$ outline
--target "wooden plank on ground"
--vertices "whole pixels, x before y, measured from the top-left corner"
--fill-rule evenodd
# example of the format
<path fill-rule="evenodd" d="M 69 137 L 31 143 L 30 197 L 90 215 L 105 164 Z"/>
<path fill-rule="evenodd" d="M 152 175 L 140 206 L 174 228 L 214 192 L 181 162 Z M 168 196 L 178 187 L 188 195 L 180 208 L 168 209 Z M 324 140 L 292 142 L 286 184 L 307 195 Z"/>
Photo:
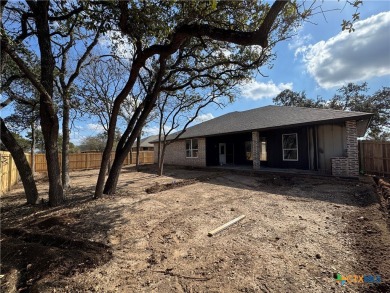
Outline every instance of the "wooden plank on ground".
<path fill-rule="evenodd" d="M 242 215 L 232 220 L 217 228 L 209 232 L 208 235 L 210 237 L 224 230 L 230 226 L 240 221 L 245 218 L 245 215 Z"/>

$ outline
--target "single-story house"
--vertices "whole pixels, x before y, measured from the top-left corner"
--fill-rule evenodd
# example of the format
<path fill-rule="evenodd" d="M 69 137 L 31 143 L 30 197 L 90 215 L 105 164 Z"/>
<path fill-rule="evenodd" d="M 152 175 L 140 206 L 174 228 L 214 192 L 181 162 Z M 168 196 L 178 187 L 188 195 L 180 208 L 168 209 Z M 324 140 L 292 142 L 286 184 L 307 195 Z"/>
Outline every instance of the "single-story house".
<path fill-rule="evenodd" d="M 151 141 L 158 140 L 158 135 L 153 135 L 145 138 L 142 138 L 140 142 L 140 151 L 153 151 L 154 149 L 154 145 Z M 132 152 L 135 152 L 137 149 L 137 143 L 135 142 L 132 147 Z"/>
<path fill-rule="evenodd" d="M 373 114 L 369 113 L 324 109 L 279 106 L 268 106 L 245 111 L 238 111 L 226 114 L 191 127 L 186 130 L 179 139 L 168 146 L 165 155 L 165 164 L 192 166 L 251 165 L 253 169 L 270 168 L 283 168 L 312 170 L 337 176 L 358 176 L 359 172 L 358 151 L 358 137 L 364 136 L 371 118 Z M 157 147 L 155 147 L 155 161 L 157 161 Z M 167 138 L 174 137 L 174 134 Z"/>

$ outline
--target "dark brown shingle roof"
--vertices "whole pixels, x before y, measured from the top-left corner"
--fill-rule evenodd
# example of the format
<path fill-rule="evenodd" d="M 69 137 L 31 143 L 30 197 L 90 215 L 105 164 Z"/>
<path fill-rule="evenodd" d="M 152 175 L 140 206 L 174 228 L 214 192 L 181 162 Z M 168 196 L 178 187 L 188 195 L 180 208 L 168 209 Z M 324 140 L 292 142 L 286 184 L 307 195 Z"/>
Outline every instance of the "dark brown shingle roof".
<path fill-rule="evenodd" d="M 267 106 L 245 111 L 229 113 L 188 128 L 184 134 L 179 139 L 195 137 L 200 137 L 239 132 L 255 130 L 262 130 L 311 124 L 319 124 L 327 122 L 331 122 L 344 121 L 352 119 L 357 120 L 369 120 L 373 114 L 370 113 L 325 109 L 279 106 Z M 174 133 L 168 137 L 174 137 Z"/>
<path fill-rule="evenodd" d="M 140 143 L 140 147 L 154 147 L 153 143 L 151 142 L 157 140 L 158 140 L 158 135 L 154 135 L 144 138 L 142 138 Z M 135 142 L 132 147 L 135 148 L 136 148 L 137 145 L 136 142 Z"/>

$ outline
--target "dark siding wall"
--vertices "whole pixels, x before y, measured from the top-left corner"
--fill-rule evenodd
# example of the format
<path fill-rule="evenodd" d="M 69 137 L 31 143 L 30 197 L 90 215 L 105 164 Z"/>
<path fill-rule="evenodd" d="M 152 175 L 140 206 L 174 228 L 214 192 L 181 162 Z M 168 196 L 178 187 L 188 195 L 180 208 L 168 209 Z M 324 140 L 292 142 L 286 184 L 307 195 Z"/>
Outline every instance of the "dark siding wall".
<path fill-rule="evenodd" d="M 317 135 L 318 151 L 318 170 L 330 174 L 332 169 L 331 162 L 331 158 L 336 157 L 347 157 L 347 152 L 346 129 L 345 124 L 341 123 L 337 124 L 333 124 L 321 125 L 316 126 Z"/>
<path fill-rule="evenodd" d="M 307 130 L 305 126 L 301 128 L 291 128 L 280 130 L 276 130 L 264 132 L 260 132 L 260 137 L 266 137 L 267 141 L 267 161 L 265 165 L 272 168 L 286 168 L 305 169 L 309 169 L 308 146 Z M 282 134 L 288 134 L 290 133 L 297 133 L 298 139 L 298 161 L 283 161 L 282 138 Z"/>
<path fill-rule="evenodd" d="M 252 161 L 246 160 L 245 145 L 245 141 L 251 141 L 252 139 L 251 133 L 243 133 L 241 134 L 227 135 L 212 137 L 206 137 L 206 162 L 207 166 L 214 166 L 219 165 L 219 143 L 227 143 L 227 152 L 234 144 L 234 164 L 238 165 L 247 164 L 252 165 Z M 227 161 L 228 164 L 232 162 Z M 226 160 L 229 160 L 228 156 Z"/>

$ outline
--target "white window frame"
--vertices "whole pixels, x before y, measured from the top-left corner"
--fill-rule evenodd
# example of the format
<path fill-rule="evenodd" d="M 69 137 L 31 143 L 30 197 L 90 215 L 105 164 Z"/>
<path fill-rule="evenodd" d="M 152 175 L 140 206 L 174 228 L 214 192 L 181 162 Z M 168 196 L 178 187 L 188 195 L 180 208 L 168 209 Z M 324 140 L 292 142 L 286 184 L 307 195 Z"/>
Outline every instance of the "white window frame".
<path fill-rule="evenodd" d="M 185 144 L 186 158 L 198 158 L 199 146 L 199 140 L 197 139 L 187 139 L 186 141 L 185 139 Z M 194 149 L 193 146 L 193 140 L 197 140 L 198 148 Z M 187 142 L 190 142 L 190 147 L 188 150 L 187 147 Z M 187 152 L 190 151 L 191 156 L 187 156 Z M 196 151 L 197 156 L 194 156 L 194 151 Z"/>
<path fill-rule="evenodd" d="M 259 137 L 259 148 L 260 160 L 265 162 L 268 160 L 267 153 L 267 138 L 265 137 Z M 264 153 L 263 150 L 263 143 L 265 148 L 264 149 Z M 264 158 L 265 155 L 265 160 Z M 263 157 L 263 160 L 262 159 Z"/>
<path fill-rule="evenodd" d="M 283 161 L 298 161 L 299 156 L 298 149 L 298 134 L 296 133 L 285 133 L 287 134 L 282 134 L 282 155 Z M 296 148 L 284 148 L 284 136 L 287 135 L 295 135 L 296 139 Z M 297 158 L 295 159 L 285 159 L 284 152 L 286 150 L 296 150 L 297 154 Z"/>

